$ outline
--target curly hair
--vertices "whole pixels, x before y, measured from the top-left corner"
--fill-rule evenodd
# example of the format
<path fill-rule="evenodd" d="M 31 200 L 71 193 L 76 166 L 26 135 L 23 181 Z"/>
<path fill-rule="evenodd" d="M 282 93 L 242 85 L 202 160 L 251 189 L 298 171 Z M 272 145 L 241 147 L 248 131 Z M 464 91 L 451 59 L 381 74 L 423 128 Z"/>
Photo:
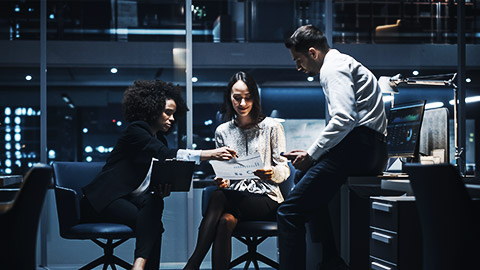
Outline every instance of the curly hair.
<path fill-rule="evenodd" d="M 159 80 L 152 81 L 148 80 L 138 80 L 132 85 L 125 90 L 122 102 L 122 108 L 125 119 L 130 122 L 142 120 L 151 125 L 160 117 L 164 110 L 167 98 L 175 101 L 176 107 L 175 117 L 185 115 L 188 110 L 184 100 L 181 95 L 181 90 L 179 86 L 175 86 L 171 83 L 167 83 L 163 81 Z"/>

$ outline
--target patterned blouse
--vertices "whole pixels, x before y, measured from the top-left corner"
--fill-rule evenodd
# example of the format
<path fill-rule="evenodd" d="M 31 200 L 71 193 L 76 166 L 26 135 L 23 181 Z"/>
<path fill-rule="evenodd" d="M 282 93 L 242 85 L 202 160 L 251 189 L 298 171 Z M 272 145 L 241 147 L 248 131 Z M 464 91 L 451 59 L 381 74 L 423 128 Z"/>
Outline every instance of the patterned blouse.
<path fill-rule="evenodd" d="M 286 151 L 286 146 L 284 130 L 282 124 L 267 116 L 263 121 L 261 121 L 258 125 L 248 129 L 242 129 L 235 125 L 234 120 L 222 124 L 216 129 L 215 138 L 217 147 L 227 146 L 233 148 L 237 153 L 238 157 L 242 157 L 254 154 L 259 153 L 265 167 L 272 167 L 273 171 L 273 177 L 271 181 L 266 181 L 256 178 L 252 179 L 230 180 L 230 185 L 228 189 L 243 191 L 260 194 L 266 194 L 273 200 L 279 203 L 283 202 L 284 199 L 280 191 L 278 184 L 284 181 L 291 174 L 286 159 L 279 154 Z"/>

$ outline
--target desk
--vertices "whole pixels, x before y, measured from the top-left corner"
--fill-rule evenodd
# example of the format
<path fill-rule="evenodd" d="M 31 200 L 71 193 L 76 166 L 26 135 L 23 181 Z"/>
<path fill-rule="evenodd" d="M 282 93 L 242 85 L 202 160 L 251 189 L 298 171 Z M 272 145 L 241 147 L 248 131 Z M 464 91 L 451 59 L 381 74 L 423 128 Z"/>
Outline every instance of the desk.
<path fill-rule="evenodd" d="M 410 181 L 407 179 L 382 179 L 381 182 L 381 188 L 385 190 L 398 191 L 404 192 L 408 195 L 413 195 L 413 193 L 410 185 Z M 469 179 L 464 179 L 465 182 L 468 182 L 464 185 L 472 198 L 480 198 L 480 182 L 475 184 Z"/>
<path fill-rule="evenodd" d="M 0 188 L 2 187 L 14 185 L 21 183 L 23 180 L 23 176 L 19 175 L 9 175 L 7 176 L 0 176 Z"/>
<path fill-rule="evenodd" d="M 19 184 L 23 181 L 23 176 L 19 175 L 12 175 L 8 176 L 0 176 L 0 202 L 10 202 L 14 200 L 15 196 L 19 189 L 17 186 Z"/>

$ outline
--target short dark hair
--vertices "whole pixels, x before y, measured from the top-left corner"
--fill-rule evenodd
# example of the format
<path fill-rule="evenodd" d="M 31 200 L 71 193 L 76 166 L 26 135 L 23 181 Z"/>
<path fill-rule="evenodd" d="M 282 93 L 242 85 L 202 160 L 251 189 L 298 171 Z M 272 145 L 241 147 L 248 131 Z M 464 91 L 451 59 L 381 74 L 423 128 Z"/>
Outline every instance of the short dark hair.
<path fill-rule="evenodd" d="M 284 42 L 285 46 L 290 49 L 293 48 L 294 52 L 307 53 L 309 48 L 313 47 L 325 53 L 328 51 L 329 47 L 327 40 L 323 32 L 318 29 L 312 25 L 305 25 L 300 27 L 288 38 Z"/>
<path fill-rule="evenodd" d="M 262 113 L 262 110 L 260 102 L 260 98 L 257 84 L 253 77 L 249 74 L 243 71 L 239 71 L 232 76 L 230 80 L 224 93 L 224 100 L 222 108 L 222 113 L 224 113 L 224 120 L 227 121 L 234 119 L 236 115 L 231 99 L 231 94 L 233 85 L 240 80 L 244 82 L 248 89 L 253 102 L 252 110 L 251 110 L 250 114 L 255 124 L 257 124 L 265 118 Z"/>
<path fill-rule="evenodd" d="M 175 101 L 176 105 L 176 110 L 175 115 L 180 116 L 185 115 L 188 110 L 184 100 L 181 95 L 181 90 L 179 86 L 175 86 L 171 83 L 167 83 L 160 80 L 150 81 L 152 80 L 138 80 L 132 85 L 125 90 L 122 102 L 122 108 L 125 119 L 130 122 L 142 120 L 151 125 L 160 117 L 165 108 L 166 100 L 171 99 Z"/>

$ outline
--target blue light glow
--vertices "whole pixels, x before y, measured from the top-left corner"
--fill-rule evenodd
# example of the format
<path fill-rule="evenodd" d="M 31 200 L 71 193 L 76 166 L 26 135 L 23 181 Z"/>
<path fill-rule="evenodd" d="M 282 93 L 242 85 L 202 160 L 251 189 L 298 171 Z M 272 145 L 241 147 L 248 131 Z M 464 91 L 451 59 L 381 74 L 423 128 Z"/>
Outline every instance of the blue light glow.
<path fill-rule="evenodd" d="M 48 153 L 48 157 L 51 159 L 55 159 L 56 157 L 56 152 L 53 150 L 49 150 Z"/>
<path fill-rule="evenodd" d="M 14 130 L 16 133 L 20 133 L 21 131 L 21 127 L 18 125 L 16 125 L 14 129 Z"/>
<path fill-rule="evenodd" d="M 87 162 L 90 162 L 94 159 L 90 156 L 87 156 L 86 159 Z"/>
<path fill-rule="evenodd" d="M 83 133 L 88 133 L 88 128 L 83 128 Z"/>
<path fill-rule="evenodd" d="M 20 144 L 21 143 L 17 143 L 16 142 L 15 147 L 16 150 L 20 150 L 22 148 Z"/>
<path fill-rule="evenodd" d="M 11 174 L 12 172 L 13 171 L 9 168 L 6 168 L 5 171 L 6 174 Z"/>
<path fill-rule="evenodd" d="M 94 149 L 90 146 L 86 146 L 84 150 L 86 153 L 91 153 L 93 150 Z"/>
<path fill-rule="evenodd" d="M 7 150 L 11 150 L 11 144 L 10 143 L 6 143 L 5 145 L 5 149 Z"/>
<path fill-rule="evenodd" d="M 17 142 L 21 140 L 21 135 L 18 133 L 17 132 L 14 136 L 15 141 L 17 141 Z"/>
<path fill-rule="evenodd" d="M 10 117 L 5 117 L 4 122 L 6 124 L 10 124 L 11 122 L 11 121 Z"/>
<path fill-rule="evenodd" d="M 11 167 L 12 163 L 10 159 L 6 159 L 5 162 L 5 166 L 7 167 Z"/>
<path fill-rule="evenodd" d="M 11 135 L 9 134 L 5 134 L 5 141 L 9 142 L 10 140 L 11 142 Z"/>
<path fill-rule="evenodd" d="M 19 167 L 23 166 L 22 165 L 21 161 L 19 160 L 18 160 L 14 163 Z"/>
<path fill-rule="evenodd" d="M 6 107 L 4 110 L 4 114 L 7 115 L 11 115 L 11 108 L 10 107 Z"/>
<path fill-rule="evenodd" d="M 17 125 L 21 124 L 21 118 L 17 116 L 18 117 L 15 117 L 14 121 Z"/>

